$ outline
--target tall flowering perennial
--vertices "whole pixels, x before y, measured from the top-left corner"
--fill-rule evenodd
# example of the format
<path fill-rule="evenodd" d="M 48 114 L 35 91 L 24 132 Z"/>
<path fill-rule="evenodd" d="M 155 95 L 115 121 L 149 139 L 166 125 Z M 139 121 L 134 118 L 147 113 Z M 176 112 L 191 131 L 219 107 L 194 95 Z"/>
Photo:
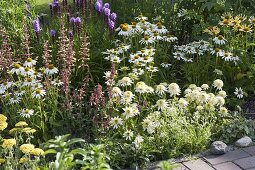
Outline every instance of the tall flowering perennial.
<path fill-rule="evenodd" d="M 113 32 L 115 28 L 117 16 L 117 14 L 113 12 L 111 14 L 110 4 L 108 3 L 103 4 L 103 1 L 101 0 L 97 0 L 95 4 L 95 9 L 98 14 L 98 15 L 102 15 L 104 16 L 104 20 L 110 32 Z"/>
<path fill-rule="evenodd" d="M 33 27 L 34 31 L 36 34 L 37 39 L 39 40 L 39 35 L 40 31 L 41 31 L 39 18 L 38 18 L 34 20 L 33 23 Z"/>

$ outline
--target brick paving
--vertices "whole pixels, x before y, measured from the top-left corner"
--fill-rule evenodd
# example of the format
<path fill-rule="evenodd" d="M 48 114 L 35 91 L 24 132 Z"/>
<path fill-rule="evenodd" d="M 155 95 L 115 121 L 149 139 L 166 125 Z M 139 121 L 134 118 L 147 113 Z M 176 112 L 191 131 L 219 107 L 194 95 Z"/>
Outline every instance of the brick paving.
<path fill-rule="evenodd" d="M 255 170 L 255 146 L 250 146 L 252 147 L 242 148 L 234 151 L 230 151 L 223 155 L 211 155 L 198 159 L 180 163 L 174 170 Z"/>

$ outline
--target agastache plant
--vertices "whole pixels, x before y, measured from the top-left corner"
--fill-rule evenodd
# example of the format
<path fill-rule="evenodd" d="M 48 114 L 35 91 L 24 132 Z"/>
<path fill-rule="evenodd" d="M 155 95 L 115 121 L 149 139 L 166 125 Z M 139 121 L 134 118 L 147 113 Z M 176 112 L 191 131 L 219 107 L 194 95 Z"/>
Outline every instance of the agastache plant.
<path fill-rule="evenodd" d="M 33 23 L 33 27 L 34 31 L 36 34 L 37 39 L 39 40 L 39 34 L 41 30 L 40 27 L 40 22 L 38 18 L 34 20 Z"/>

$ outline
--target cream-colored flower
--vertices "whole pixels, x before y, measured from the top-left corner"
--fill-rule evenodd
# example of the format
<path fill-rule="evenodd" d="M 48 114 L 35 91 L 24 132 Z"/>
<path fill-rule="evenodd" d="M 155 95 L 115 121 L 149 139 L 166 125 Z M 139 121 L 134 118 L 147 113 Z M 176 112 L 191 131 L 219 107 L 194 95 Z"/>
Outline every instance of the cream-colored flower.
<path fill-rule="evenodd" d="M 23 144 L 20 146 L 20 150 L 25 154 L 30 154 L 30 152 L 34 149 L 34 145 L 32 144 Z"/>
<path fill-rule="evenodd" d="M 2 147 L 6 149 L 10 149 L 13 148 L 14 145 L 16 145 L 16 140 L 14 139 L 3 139 Z"/>
<path fill-rule="evenodd" d="M 218 79 L 217 79 L 213 82 L 213 86 L 219 90 L 222 90 L 223 85 L 224 85 L 222 80 Z"/>
<path fill-rule="evenodd" d="M 181 91 L 179 86 L 177 85 L 179 84 L 174 83 L 171 83 L 168 87 L 168 92 L 170 93 L 170 97 L 171 96 L 181 95 L 180 94 Z"/>
<path fill-rule="evenodd" d="M 156 102 L 156 106 L 158 107 L 158 110 L 162 110 L 166 109 L 169 105 L 169 104 L 165 99 L 161 99 Z"/>

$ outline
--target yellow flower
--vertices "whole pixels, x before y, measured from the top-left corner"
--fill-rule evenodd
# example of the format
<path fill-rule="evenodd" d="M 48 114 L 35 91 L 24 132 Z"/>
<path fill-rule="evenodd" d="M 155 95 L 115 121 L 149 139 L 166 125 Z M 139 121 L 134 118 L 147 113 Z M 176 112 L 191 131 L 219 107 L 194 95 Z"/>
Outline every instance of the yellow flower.
<path fill-rule="evenodd" d="M 28 161 L 28 158 L 22 157 L 21 159 L 20 157 L 19 163 L 22 164 L 23 164 Z"/>
<path fill-rule="evenodd" d="M 0 122 L 6 122 L 7 118 L 7 117 L 2 114 L 0 114 Z"/>
<path fill-rule="evenodd" d="M 27 134 L 31 134 L 36 132 L 36 130 L 28 127 L 23 129 L 22 128 L 22 132 L 26 133 Z"/>
<path fill-rule="evenodd" d="M 1 158 L 0 159 L 0 165 L 4 163 L 5 163 L 5 159 Z"/>
<path fill-rule="evenodd" d="M 44 151 L 43 150 L 39 148 L 36 148 L 34 149 L 29 153 L 36 156 L 39 156 L 44 155 Z"/>
<path fill-rule="evenodd" d="M 16 140 L 14 139 L 4 139 L 3 142 L 2 147 L 4 148 L 11 149 L 15 144 L 16 146 Z"/>
<path fill-rule="evenodd" d="M 24 144 L 20 146 L 20 149 L 23 153 L 28 154 L 34 149 L 34 145 L 30 144 Z"/>
<path fill-rule="evenodd" d="M 7 122 L 1 122 L 0 120 L 0 131 L 2 131 L 7 128 L 8 124 Z"/>
<path fill-rule="evenodd" d="M 17 123 L 16 122 L 15 127 L 24 127 L 29 125 L 24 121 L 21 121 Z"/>
<path fill-rule="evenodd" d="M 9 132 L 9 134 L 11 134 L 20 130 L 20 128 L 12 128 Z"/>

